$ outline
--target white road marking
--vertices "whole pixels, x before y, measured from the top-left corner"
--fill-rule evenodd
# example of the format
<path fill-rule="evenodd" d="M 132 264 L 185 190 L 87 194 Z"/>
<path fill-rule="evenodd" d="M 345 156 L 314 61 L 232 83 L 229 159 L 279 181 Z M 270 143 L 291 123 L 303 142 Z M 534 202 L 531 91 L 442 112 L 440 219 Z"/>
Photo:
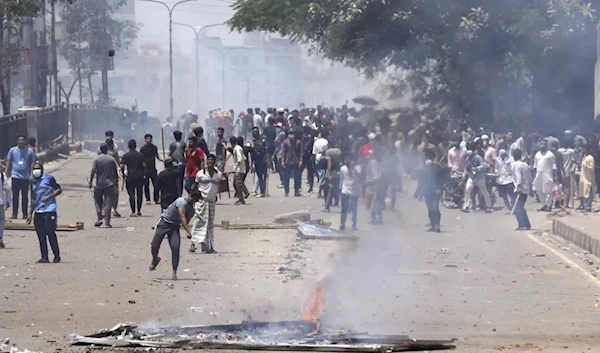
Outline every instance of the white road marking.
<path fill-rule="evenodd" d="M 539 245 L 545 248 L 554 254 L 566 263 L 572 268 L 576 268 L 593 282 L 600 288 L 600 280 L 594 276 L 585 269 L 567 257 L 556 249 L 545 243 L 539 239 L 533 234 L 527 232 L 527 235 L 531 240 L 535 242 Z"/>

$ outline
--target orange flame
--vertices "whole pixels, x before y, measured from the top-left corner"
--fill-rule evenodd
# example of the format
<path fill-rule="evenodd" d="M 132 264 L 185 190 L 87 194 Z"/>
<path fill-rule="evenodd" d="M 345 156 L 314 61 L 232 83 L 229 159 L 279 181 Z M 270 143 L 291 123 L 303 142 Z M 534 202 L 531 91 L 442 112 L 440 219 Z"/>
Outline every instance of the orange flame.
<path fill-rule="evenodd" d="M 323 283 L 319 282 L 312 297 L 302 308 L 302 315 L 300 319 L 310 321 L 317 322 L 323 310 L 324 305 L 325 301 L 325 289 Z"/>

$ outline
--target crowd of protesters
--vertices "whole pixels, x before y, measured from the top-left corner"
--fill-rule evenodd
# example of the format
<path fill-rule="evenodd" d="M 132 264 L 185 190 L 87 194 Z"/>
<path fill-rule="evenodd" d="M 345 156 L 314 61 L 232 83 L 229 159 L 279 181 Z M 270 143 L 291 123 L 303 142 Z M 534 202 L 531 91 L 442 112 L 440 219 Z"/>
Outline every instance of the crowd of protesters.
<path fill-rule="evenodd" d="M 142 202 L 159 204 L 162 211 L 152 243 L 152 271 L 159 263 L 158 251 L 163 238 L 167 236 L 172 252 L 173 278 L 177 276 L 181 227 L 192 241 L 190 252 L 214 253 L 214 221 L 218 194 L 228 190 L 231 180 L 235 194 L 235 205 L 244 206 L 248 197 L 269 197 L 269 178 L 275 178 L 283 197 L 316 197 L 322 200 L 322 212 L 331 212 L 332 207 L 340 207 L 340 230 L 345 231 L 349 213 L 352 230 L 357 229 L 359 204 L 362 198 L 370 224 L 383 225 L 383 210 L 396 208 L 396 194 L 403 191 L 403 178 L 410 177 L 418 182 L 413 197 L 423 202 L 428 211 L 429 231 L 441 232 L 441 205 L 452 203 L 463 212 L 478 210 L 488 213 L 499 210 L 499 204 L 517 219 L 517 231 L 532 228 L 525 208 L 527 198 L 534 197 L 541 204 L 539 211 L 575 207 L 584 212 L 591 212 L 593 195 L 600 187 L 600 173 L 596 173 L 600 153 L 597 135 L 583 136 L 567 130 L 563 134 L 508 131 L 500 135 L 462 123 L 452 127 L 443 119 L 432 117 L 411 125 L 394 121 L 382 111 L 367 119 L 353 108 L 298 108 L 249 108 L 234 119 L 234 111 L 212 110 L 203 128 L 197 114 L 188 111 L 175 125 L 170 119 L 164 125 L 172 135 L 162 156 L 151 134 L 146 134 L 140 150 L 135 139 L 124 140 L 128 152 L 119 150 L 112 130 L 105 133 L 106 139 L 99 147 L 91 169 L 89 187 L 93 190 L 98 226 L 112 227 L 110 217 L 121 217 L 118 208 L 120 178 L 127 191 L 132 218 L 142 215 Z M 55 254 L 55 261 L 60 261 L 55 234 L 56 222 L 56 197 L 63 191 L 53 178 L 44 174 L 42 167 L 35 163 L 35 140 L 28 145 L 25 136 L 19 136 L 17 144 L 8 154 L 6 174 L 2 173 L 2 210 L 13 207 L 13 218 L 17 217 L 18 202 L 21 195 L 23 217 L 31 221 L 32 209 L 37 213 L 34 219 L 39 236 L 43 262 L 48 262 L 47 236 Z M 4 246 L 2 238 L 5 217 L 0 217 L 0 248 Z M 156 160 L 164 162 L 164 170 L 158 173 Z M 37 214 L 48 210 L 49 215 L 42 220 Z M 30 191 L 32 195 L 31 207 L 27 204 Z"/>

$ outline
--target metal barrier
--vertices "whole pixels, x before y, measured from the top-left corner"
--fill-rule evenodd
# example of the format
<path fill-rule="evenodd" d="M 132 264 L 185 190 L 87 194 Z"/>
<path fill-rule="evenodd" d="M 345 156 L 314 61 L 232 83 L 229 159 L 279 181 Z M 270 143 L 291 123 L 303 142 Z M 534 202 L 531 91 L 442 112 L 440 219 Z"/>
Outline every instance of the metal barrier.
<path fill-rule="evenodd" d="M 90 105 L 74 104 L 70 106 L 72 130 L 73 132 L 73 139 L 78 141 L 89 140 L 104 140 L 106 130 L 113 130 L 117 135 L 122 128 L 120 117 L 122 113 L 121 108 L 111 107 L 105 107 Z"/>
<path fill-rule="evenodd" d="M 27 113 L 18 113 L 0 117 L 0 159 L 5 158 L 10 148 L 16 145 L 17 136 L 21 134 L 26 135 L 28 130 Z"/>
<path fill-rule="evenodd" d="M 67 142 L 69 138 L 69 108 L 65 105 L 59 105 L 40 109 L 37 113 L 37 133 L 38 149 L 43 150 L 49 144 L 60 136 L 64 136 L 63 142 Z"/>
<path fill-rule="evenodd" d="M 77 104 L 67 105 L 63 104 L 46 108 L 28 107 L 22 108 L 19 113 L 0 117 L 0 159 L 5 158 L 10 148 L 16 145 L 17 136 L 22 134 L 37 139 L 37 150 L 42 151 L 47 149 L 58 141 L 58 137 L 63 136 L 62 142 L 69 142 L 90 140 L 103 141 L 107 130 L 111 130 L 125 141 L 131 138 L 141 139 L 146 131 L 160 132 L 160 120 L 153 118 L 148 118 L 145 124 L 132 128 L 127 129 L 123 124 L 123 109 L 116 107 L 106 107 L 91 105 Z"/>

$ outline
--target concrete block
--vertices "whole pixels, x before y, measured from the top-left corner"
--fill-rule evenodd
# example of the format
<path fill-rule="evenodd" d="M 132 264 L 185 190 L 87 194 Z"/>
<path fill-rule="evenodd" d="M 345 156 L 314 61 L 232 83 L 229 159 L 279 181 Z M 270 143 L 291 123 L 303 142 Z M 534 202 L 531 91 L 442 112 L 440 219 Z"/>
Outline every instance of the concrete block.
<path fill-rule="evenodd" d="M 566 217 L 553 220 L 553 224 L 552 228 L 553 234 L 557 235 L 584 250 L 596 256 L 600 257 L 600 226 L 600 219 L 589 220 L 585 220 L 580 217 Z"/>
<path fill-rule="evenodd" d="M 310 220 L 310 212 L 307 210 L 303 210 L 301 211 L 296 211 L 288 213 L 278 215 L 275 219 L 275 223 L 278 224 L 285 224 L 294 223 L 298 221 L 303 222 L 309 222 Z"/>

